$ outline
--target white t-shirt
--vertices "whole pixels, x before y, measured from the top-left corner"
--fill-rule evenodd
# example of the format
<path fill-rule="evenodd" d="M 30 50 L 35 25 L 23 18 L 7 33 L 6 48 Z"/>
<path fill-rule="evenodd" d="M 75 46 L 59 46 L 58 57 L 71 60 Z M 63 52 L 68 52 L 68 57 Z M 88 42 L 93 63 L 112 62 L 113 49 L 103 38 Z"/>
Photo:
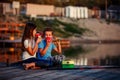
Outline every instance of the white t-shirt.
<path fill-rule="evenodd" d="M 34 48 L 35 46 L 35 40 L 26 39 L 24 42 L 24 47 L 27 48 L 29 47 Z M 36 51 L 35 53 L 32 57 L 27 51 L 24 51 L 22 55 L 22 60 L 28 59 L 29 58 L 36 57 Z"/>

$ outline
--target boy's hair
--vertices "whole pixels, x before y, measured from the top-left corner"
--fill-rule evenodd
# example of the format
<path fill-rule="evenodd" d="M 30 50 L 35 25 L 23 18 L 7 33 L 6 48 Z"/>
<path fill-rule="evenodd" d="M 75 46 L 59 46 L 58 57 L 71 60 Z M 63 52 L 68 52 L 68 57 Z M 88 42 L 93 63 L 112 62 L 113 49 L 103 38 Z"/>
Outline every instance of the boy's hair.
<path fill-rule="evenodd" d="M 52 28 L 48 27 L 46 28 L 45 28 L 43 32 L 43 36 L 45 36 L 45 32 L 47 31 L 51 31 L 53 35 L 53 31 Z"/>

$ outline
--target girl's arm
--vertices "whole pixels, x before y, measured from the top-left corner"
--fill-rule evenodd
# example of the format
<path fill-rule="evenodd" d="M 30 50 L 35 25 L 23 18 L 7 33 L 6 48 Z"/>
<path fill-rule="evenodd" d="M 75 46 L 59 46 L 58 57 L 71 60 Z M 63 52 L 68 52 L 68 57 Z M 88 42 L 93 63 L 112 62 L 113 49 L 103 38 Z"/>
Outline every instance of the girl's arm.
<path fill-rule="evenodd" d="M 39 41 L 40 43 L 42 39 L 40 38 L 38 38 L 35 44 L 35 47 L 32 49 L 31 45 L 30 47 L 29 45 L 27 49 L 26 47 L 26 51 L 32 56 L 37 52 L 38 48 Z"/>
<path fill-rule="evenodd" d="M 32 50 L 31 46 L 27 48 L 26 49 L 28 53 L 32 56 L 36 53 L 34 52 L 37 52 L 38 48 L 38 44 L 36 43 L 34 48 Z"/>

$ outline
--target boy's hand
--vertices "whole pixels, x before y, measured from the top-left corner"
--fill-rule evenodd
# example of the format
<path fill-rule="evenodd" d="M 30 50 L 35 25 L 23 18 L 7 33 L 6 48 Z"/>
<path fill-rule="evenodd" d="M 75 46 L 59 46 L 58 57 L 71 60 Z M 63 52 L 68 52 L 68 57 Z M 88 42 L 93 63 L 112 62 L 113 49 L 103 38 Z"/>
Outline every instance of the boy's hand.
<path fill-rule="evenodd" d="M 50 37 L 46 37 L 46 43 L 48 47 L 52 41 L 52 38 Z"/>
<path fill-rule="evenodd" d="M 56 42 L 58 44 L 56 45 L 61 45 L 60 42 L 59 38 Z"/>
<path fill-rule="evenodd" d="M 51 41 L 46 40 L 46 46 L 49 47 L 51 43 Z"/>
<path fill-rule="evenodd" d="M 55 44 L 59 45 L 60 44 L 60 40 L 55 36 L 54 35 Z"/>

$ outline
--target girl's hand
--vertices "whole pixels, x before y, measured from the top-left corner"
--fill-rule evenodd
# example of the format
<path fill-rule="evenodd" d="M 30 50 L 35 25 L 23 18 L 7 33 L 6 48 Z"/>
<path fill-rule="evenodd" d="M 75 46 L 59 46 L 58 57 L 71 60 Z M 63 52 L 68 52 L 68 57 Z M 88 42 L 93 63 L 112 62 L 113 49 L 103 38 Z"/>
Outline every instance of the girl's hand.
<path fill-rule="evenodd" d="M 38 37 L 36 41 L 37 44 L 39 44 L 42 40 L 43 39 Z"/>

